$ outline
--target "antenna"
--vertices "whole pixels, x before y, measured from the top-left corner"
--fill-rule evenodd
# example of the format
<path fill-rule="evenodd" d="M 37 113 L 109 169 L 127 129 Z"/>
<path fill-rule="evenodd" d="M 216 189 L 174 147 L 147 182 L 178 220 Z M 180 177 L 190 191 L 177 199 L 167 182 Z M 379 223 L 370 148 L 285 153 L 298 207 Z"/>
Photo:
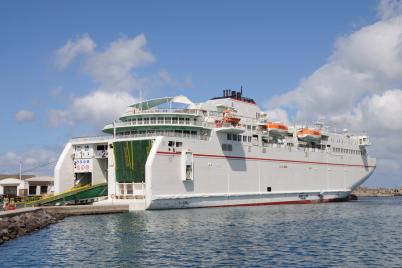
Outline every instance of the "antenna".
<path fill-rule="evenodd" d="M 140 108 L 141 112 L 142 110 L 143 106 L 142 108 L 143 103 L 142 96 L 142 89 L 140 89 Z"/>
<path fill-rule="evenodd" d="M 240 93 L 242 97 L 243 90 L 243 86 L 241 85 Z"/>

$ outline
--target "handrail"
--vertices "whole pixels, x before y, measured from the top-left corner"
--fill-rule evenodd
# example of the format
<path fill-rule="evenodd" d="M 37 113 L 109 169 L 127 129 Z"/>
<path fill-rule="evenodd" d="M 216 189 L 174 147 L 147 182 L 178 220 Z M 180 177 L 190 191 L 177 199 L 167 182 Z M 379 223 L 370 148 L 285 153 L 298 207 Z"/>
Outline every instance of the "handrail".
<path fill-rule="evenodd" d="M 75 137 L 71 139 L 71 140 L 75 142 L 80 141 L 100 141 L 107 140 L 111 139 L 111 136 L 108 136 L 104 135 L 102 136 L 93 136 L 79 137 Z"/>
<path fill-rule="evenodd" d="M 132 115 L 151 114 L 156 113 L 156 114 L 160 113 L 167 114 L 171 113 L 175 114 L 177 113 L 182 114 L 197 115 L 201 115 L 204 113 L 200 110 L 196 109 L 159 109 L 143 110 L 139 110 L 133 109 L 133 110 L 125 112 L 122 116 L 123 117 Z"/>
<path fill-rule="evenodd" d="M 117 134 L 117 138 L 123 139 L 126 138 L 134 138 L 153 137 L 163 136 L 166 137 L 175 137 L 192 139 L 201 140 L 207 140 L 211 137 L 208 135 L 199 135 L 185 134 L 181 134 L 173 132 L 167 132 L 163 134 L 150 133 L 146 133 L 128 134 Z"/>
<path fill-rule="evenodd" d="M 179 122 L 175 123 L 167 123 L 164 121 L 159 123 L 157 119 L 154 124 L 150 122 L 146 124 L 145 125 L 143 121 L 141 124 L 135 123 L 135 125 L 132 121 L 124 122 L 117 122 L 113 124 L 109 124 L 104 127 L 104 129 L 116 127 L 135 126 L 156 126 L 160 125 L 167 126 L 192 126 L 208 128 L 212 128 L 213 124 L 212 123 L 204 122 L 185 121 L 182 123 Z"/>

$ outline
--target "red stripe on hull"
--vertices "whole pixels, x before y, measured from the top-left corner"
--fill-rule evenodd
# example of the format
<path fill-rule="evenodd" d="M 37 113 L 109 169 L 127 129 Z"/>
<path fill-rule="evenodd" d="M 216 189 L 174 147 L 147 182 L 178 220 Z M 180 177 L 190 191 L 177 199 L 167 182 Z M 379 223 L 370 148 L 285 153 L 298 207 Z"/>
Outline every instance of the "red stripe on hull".
<path fill-rule="evenodd" d="M 348 200 L 347 196 L 346 198 L 336 198 L 332 199 L 316 200 L 308 200 L 288 201 L 269 202 L 255 203 L 235 204 L 227 205 L 209 206 L 205 206 L 209 208 L 220 207 L 232 207 L 253 206 L 260 206 L 281 205 L 302 204 L 315 204 L 322 203 L 337 202 L 341 202 L 348 201 Z"/>

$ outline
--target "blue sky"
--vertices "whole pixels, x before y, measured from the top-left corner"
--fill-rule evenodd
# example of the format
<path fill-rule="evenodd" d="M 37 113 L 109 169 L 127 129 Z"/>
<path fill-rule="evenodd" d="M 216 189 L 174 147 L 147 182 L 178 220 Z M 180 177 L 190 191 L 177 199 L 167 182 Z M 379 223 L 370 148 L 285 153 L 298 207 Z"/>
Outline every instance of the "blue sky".
<path fill-rule="evenodd" d="M 0 172 L 16 170 L 20 157 L 27 168 L 55 159 L 67 140 L 73 136 L 100 134 L 103 116 L 92 121 L 94 110 L 81 109 L 79 100 L 92 98 L 97 91 L 107 94 L 128 94 L 138 99 L 140 87 L 146 97 L 185 94 L 195 101 L 202 101 L 220 94 L 223 88 L 238 89 L 242 84 L 247 95 L 256 99 L 262 108 L 284 111 L 289 120 L 315 120 L 301 102 L 289 103 L 282 99 L 290 92 L 303 90 L 303 82 L 313 80 L 314 73 L 347 54 L 353 36 L 364 28 L 399 15 L 387 13 L 397 1 L 384 1 L 384 10 L 380 11 L 382 1 L 351 1 L 131 1 L 2 1 L 0 5 L 0 83 L 2 111 L 0 115 L 0 137 L 3 142 L 0 151 Z M 114 42 L 124 46 L 132 40 L 143 41 L 139 52 L 148 54 L 149 58 L 136 63 L 128 71 L 130 76 L 143 81 L 119 90 L 105 89 L 105 72 L 96 68 L 92 62 L 107 64 L 106 55 Z M 351 124 L 356 121 L 356 109 L 375 99 L 362 100 L 375 94 L 382 98 L 386 92 L 372 91 L 367 87 L 354 96 L 353 103 L 341 114 L 330 111 L 319 111 L 333 122 Z M 393 186 L 400 185 L 401 161 L 383 152 L 382 156 L 393 171 L 392 178 L 385 178 L 386 169 L 373 177 L 367 184 Z M 90 48 L 74 55 L 66 66 L 60 68 L 60 57 L 67 56 L 59 51 L 69 43 L 78 47 L 84 39 L 91 44 Z M 387 89 L 400 87 L 400 76 L 387 82 Z M 56 119 L 60 118 L 60 124 L 55 124 L 49 119 L 52 114 L 57 114 Z M 353 124 L 357 128 L 371 129 L 364 124 Z M 334 92 L 338 90 L 334 82 L 331 87 Z M 109 105 L 107 100 L 99 105 Z M 346 111 L 351 111 L 352 115 L 346 116 Z"/>

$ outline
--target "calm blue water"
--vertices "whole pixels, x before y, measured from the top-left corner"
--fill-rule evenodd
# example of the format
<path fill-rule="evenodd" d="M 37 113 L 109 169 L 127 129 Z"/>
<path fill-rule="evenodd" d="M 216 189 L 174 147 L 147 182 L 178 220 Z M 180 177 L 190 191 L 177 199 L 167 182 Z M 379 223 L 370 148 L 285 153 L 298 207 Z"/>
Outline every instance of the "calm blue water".
<path fill-rule="evenodd" d="M 299 267 L 368 267 L 402 267 L 402 198 L 365 198 L 356 202 L 308 205 L 293 205 L 277 206 L 151 211 L 110 215 L 70 217 L 48 228 L 17 239 L 0 246 L 0 266 L 8 267 L 15 266 L 85 266 L 89 267 L 98 266 L 110 267 L 121 266 L 198 266 L 207 267 L 214 266 L 261 267 L 276 266 Z"/>

